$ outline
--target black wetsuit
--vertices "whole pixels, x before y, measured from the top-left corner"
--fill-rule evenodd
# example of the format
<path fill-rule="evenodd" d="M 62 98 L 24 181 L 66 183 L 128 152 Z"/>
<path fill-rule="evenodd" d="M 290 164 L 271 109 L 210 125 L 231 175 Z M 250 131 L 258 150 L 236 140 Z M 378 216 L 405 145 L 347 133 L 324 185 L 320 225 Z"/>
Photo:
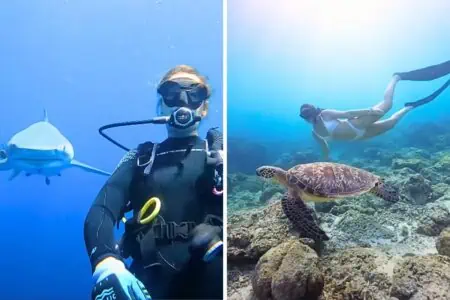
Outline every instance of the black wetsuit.
<path fill-rule="evenodd" d="M 213 195 L 215 165 L 207 164 L 206 141 L 198 137 L 170 138 L 157 145 L 149 176 L 144 174 L 145 166 L 138 167 L 137 151 L 130 151 L 122 160 L 118 167 L 102 189 L 92 205 L 85 222 L 84 236 L 92 267 L 105 257 L 110 256 L 122 259 L 121 253 L 113 234 L 114 225 L 118 222 L 126 208 L 129 200 L 135 216 L 150 197 L 158 197 L 161 201 L 161 211 L 152 228 L 146 226 L 136 244 L 136 236 L 132 235 L 128 243 L 128 250 L 133 258 L 133 263 L 129 270 L 143 282 L 153 299 L 222 299 L 222 254 L 209 263 L 204 263 L 200 259 L 192 257 L 189 250 L 189 239 L 186 239 L 186 229 L 205 222 L 205 218 L 209 215 L 223 217 L 222 207 L 222 196 Z M 146 146 L 148 155 L 139 157 L 140 165 L 148 163 L 154 145 Z M 166 224 L 171 224 L 179 229 L 175 230 Z M 219 237 L 223 240 L 222 229 Z M 183 234 L 176 237 L 178 231 Z"/>

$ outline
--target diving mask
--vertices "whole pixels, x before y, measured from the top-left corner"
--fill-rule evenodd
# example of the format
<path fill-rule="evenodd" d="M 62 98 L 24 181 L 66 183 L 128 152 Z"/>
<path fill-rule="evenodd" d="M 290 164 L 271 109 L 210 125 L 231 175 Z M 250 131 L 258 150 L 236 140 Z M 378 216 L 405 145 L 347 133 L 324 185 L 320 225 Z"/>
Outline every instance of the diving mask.
<path fill-rule="evenodd" d="M 303 104 L 300 109 L 300 117 L 306 120 L 313 122 L 320 113 L 321 113 L 322 109 L 316 107 L 310 104 Z"/>
<path fill-rule="evenodd" d="M 209 98 L 210 94 L 208 89 L 206 85 L 202 83 L 196 82 L 191 79 L 187 78 L 178 78 L 175 80 L 168 80 L 162 83 L 158 88 L 157 92 L 160 94 L 165 105 L 169 107 L 188 107 L 195 110 L 199 108 L 205 100 Z"/>

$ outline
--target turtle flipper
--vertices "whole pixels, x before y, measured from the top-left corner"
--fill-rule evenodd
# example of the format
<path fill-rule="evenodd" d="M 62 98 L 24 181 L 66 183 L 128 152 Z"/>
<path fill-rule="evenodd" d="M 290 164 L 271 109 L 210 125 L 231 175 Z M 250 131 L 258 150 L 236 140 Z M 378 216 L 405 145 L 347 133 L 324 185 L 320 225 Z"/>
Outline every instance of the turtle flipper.
<path fill-rule="evenodd" d="M 289 191 L 283 195 L 281 202 L 283 210 L 288 219 L 292 222 L 294 226 L 300 233 L 303 237 L 310 238 L 316 241 L 325 241 L 330 239 L 325 232 L 319 227 L 317 220 L 314 216 L 315 216 L 315 212 L 302 201 L 304 200 L 295 198 Z"/>
<path fill-rule="evenodd" d="M 400 194 L 398 188 L 395 187 L 390 185 L 386 185 L 386 184 L 382 182 L 378 182 L 375 186 L 375 187 L 370 190 L 371 193 L 387 201 L 395 203 L 396 202 L 400 200 Z"/>

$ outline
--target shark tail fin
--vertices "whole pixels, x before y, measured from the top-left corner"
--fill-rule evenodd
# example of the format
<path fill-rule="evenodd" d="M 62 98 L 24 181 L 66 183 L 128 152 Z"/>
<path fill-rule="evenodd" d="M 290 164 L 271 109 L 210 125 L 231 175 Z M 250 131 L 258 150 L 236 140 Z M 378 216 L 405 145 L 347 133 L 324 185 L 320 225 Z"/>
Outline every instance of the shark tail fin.
<path fill-rule="evenodd" d="M 84 170 L 85 171 L 101 175 L 110 176 L 111 176 L 111 173 L 104 171 L 88 165 L 80 162 L 76 160 L 72 160 L 71 163 L 71 164 L 73 167 L 77 167 Z"/>
<path fill-rule="evenodd" d="M 48 116 L 47 111 L 48 110 L 44 109 L 44 121 L 47 122 L 48 122 Z"/>

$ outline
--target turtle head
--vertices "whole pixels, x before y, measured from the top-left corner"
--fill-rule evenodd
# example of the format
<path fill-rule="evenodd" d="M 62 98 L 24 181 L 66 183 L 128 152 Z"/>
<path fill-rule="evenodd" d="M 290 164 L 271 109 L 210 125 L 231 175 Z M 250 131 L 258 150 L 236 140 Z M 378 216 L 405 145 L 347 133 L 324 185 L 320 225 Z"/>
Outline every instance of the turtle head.
<path fill-rule="evenodd" d="M 279 183 L 284 183 L 285 179 L 285 171 L 282 169 L 277 167 L 269 166 L 262 166 L 256 169 L 256 175 L 265 179 L 270 179 Z"/>

